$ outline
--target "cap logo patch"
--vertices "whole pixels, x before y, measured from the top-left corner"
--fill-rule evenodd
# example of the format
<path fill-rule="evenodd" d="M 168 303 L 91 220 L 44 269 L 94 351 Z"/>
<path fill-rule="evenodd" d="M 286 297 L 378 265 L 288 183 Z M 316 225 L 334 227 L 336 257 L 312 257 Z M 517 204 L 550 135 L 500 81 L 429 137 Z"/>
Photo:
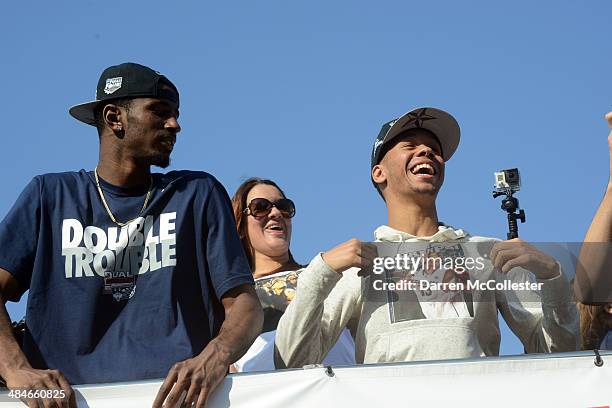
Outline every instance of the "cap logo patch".
<path fill-rule="evenodd" d="M 406 127 L 412 125 L 416 126 L 417 128 L 421 128 L 424 122 L 430 120 L 437 119 L 430 115 L 426 114 L 426 108 L 424 108 L 416 112 L 412 112 L 408 114 L 409 119 L 403 127 Z"/>
<path fill-rule="evenodd" d="M 374 149 L 375 151 L 378 147 L 379 146 L 383 143 L 383 140 L 381 139 L 378 140 L 377 139 L 374 145 Z"/>
<path fill-rule="evenodd" d="M 122 77 L 116 77 L 114 78 L 110 78 L 106 79 L 106 83 L 105 85 L 104 92 L 109 95 L 115 92 L 122 87 Z"/>

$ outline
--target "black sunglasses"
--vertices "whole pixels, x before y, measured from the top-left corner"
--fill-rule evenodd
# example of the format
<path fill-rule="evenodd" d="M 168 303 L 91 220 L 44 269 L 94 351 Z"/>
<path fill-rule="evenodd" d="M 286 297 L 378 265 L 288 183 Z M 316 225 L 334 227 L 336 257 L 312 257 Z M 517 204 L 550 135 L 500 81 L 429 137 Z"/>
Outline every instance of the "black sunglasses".
<path fill-rule="evenodd" d="M 264 198 L 253 198 L 244 211 L 247 214 L 257 218 L 269 215 L 273 207 L 276 207 L 284 218 L 291 218 L 295 215 L 296 211 L 293 201 L 287 198 L 283 198 L 276 201 L 272 202 Z"/>

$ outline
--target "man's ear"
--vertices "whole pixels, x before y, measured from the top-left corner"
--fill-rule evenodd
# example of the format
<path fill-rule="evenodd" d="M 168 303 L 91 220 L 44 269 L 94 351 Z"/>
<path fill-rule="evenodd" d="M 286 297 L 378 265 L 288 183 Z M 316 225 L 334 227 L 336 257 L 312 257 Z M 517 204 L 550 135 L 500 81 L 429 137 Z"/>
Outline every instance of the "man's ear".
<path fill-rule="evenodd" d="M 116 105 L 111 104 L 107 104 L 103 109 L 102 117 L 106 125 L 116 134 L 122 132 L 124 128 L 122 120 L 123 120 L 124 112 Z"/>
<path fill-rule="evenodd" d="M 612 315 L 612 303 L 609 303 L 603 306 L 603 310 L 607 313 Z"/>
<path fill-rule="evenodd" d="M 372 168 L 371 172 L 371 176 L 374 182 L 378 184 L 381 184 L 386 182 L 386 175 L 383 167 L 382 167 L 379 163 Z"/>

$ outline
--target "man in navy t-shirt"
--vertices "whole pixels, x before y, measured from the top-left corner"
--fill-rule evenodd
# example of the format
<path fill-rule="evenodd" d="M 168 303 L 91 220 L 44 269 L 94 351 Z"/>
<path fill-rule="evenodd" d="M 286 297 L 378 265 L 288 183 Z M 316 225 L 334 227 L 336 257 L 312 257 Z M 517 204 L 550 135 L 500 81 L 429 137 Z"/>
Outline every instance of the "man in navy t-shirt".
<path fill-rule="evenodd" d="M 262 315 L 249 268 L 237 235 L 229 198 L 222 185 L 210 173 L 176 170 L 163 175 L 149 172 L 152 165 L 166 168 L 180 127 L 178 123 L 179 95 L 175 86 L 164 76 L 142 65 L 128 63 L 107 68 L 99 79 L 96 101 L 74 106 L 69 113 L 78 120 L 97 127 L 100 139 L 100 160 L 95 170 L 35 176 L 0 225 L 0 373 L 10 389 L 62 389 L 71 394 L 70 384 L 141 380 L 166 377 L 154 404 L 159 407 L 167 397 L 167 403 L 173 407 L 183 391 L 187 392 L 186 401 L 200 405 L 225 376 L 228 366 L 237 360 L 248 348 L 261 329 Z M 12 336 L 5 301 L 17 301 L 27 289 L 29 293 L 26 316 L 27 328 L 21 349 Z"/>

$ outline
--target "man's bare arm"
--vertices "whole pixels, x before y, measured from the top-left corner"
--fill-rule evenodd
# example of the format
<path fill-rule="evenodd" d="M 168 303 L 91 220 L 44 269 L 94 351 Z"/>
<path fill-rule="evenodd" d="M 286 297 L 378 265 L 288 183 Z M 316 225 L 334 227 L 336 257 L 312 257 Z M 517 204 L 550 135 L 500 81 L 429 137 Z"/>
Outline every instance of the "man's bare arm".
<path fill-rule="evenodd" d="M 41 401 L 44 407 L 77 407 L 74 393 L 66 378 L 57 370 L 40 370 L 32 368 L 13 335 L 11 323 L 5 304 L 9 300 L 18 299 L 19 284 L 9 272 L 0 267 L 0 375 L 5 381 L 9 389 L 32 390 L 63 389 L 65 394 L 66 398 L 53 400 L 47 399 Z M 38 403 L 34 400 L 27 400 L 28 407 L 39 407 Z"/>
<path fill-rule="evenodd" d="M 585 237 L 580 253 L 576 272 L 575 289 L 578 300 L 586 303 L 601 302 L 609 298 L 608 294 L 612 294 L 612 275 L 610 271 L 612 263 L 612 139 L 612 131 L 608 137 L 608 142 L 610 153 L 610 179 L 603 199 L 593 219 Z M 608 124 L 612 130 L 612 111 L 605 116 Z"/>
<path fill-rule="evenodd" d="M 609 180 L 605 195 L 598 209 L 588 230 L 585 238 L 585 242 L 612 242 L 612 130 L 608 137 L 608 143 L 610 151 L 610 173 L 611 177 Z M 612 112 L 610 112 L 606 115 L 606 119 L 611 129 L 612 129 Z"/>
<path fill-rule="evenodd" d="M 31 368 L 25 356 L 13 335 L 11 323 L 5 304 L 9 300 L 17 298 L 19 289 L 18 284 L 11 274 L 5 270 L 0 268 L 0 376 L 6 379 L 8 374 L 12 371 L 24 368 Z"/>
<path fill-rule="evenodd" d="M 217 337 L 212 340 L 198 356 L 175 364 L 170 370 L 160 389 L 153 405 L 156 408 L 161 408 L 166 400 L 165 406 L 175 406 L 182 394 L 186 392 L 185 402 L 189 407 L 192 402 L 198 408 L 204 407 L 206 401 L 212 392 L 221 382 L 227 373 L 228 366 L 236 361 L 246 352 L 260 332 L 263 324 L 263 313 L 256 293 L 252 285 L 242 285 L 227 292 L 221 300 L 225 310 L 225 320 Z"/>

